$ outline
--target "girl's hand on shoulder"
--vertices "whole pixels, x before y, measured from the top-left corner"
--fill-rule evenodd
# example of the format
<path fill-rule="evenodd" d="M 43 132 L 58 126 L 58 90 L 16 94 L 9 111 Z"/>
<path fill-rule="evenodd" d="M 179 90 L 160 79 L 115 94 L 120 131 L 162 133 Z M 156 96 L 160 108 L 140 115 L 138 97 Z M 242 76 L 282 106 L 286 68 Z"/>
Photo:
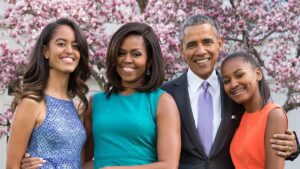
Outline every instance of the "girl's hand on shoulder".
<path fill-rule="evenodd" d="M 42 166 L 43 166 L 43 165 L 46 161 L 44 159 L 36 157 L 30 157 L 30 156 L 27 152 L 21 162 L 21 168 L 24 169 L 37 169 Z"/>

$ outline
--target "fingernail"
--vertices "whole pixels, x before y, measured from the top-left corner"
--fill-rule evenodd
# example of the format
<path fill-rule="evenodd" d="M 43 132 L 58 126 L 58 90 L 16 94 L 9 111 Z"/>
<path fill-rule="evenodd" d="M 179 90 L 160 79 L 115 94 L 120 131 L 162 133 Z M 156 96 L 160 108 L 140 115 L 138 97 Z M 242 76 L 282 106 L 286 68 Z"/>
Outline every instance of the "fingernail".
<path fill-rule="evenodd" d="M 38 167 L 44 166 L 42 164 L 38 164 Z"/>
<path fill-rule="evenodd" d="M 46 160 L 43 160 L 43 163 L 46 163 Z"/>

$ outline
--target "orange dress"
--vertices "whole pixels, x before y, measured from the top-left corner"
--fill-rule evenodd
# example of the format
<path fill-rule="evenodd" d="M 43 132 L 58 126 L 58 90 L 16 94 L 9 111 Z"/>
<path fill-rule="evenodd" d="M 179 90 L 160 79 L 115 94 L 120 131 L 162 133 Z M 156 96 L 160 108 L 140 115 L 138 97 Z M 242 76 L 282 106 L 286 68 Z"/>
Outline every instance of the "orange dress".
<path fill-rule="evenodd" d="M 241 120 L 240 125 L 236 131 L 230 146 L 230 152 L 232 160 L 236 169 L 264 169 L 265 163 L 265 148 L 264 139 L 266 126 L 268 115 L 271 110 L 280 106 L 276 104 L 272 103 L 268 103 L 260 110 L 256 112 L 250 113 L 245 112 Z"/>

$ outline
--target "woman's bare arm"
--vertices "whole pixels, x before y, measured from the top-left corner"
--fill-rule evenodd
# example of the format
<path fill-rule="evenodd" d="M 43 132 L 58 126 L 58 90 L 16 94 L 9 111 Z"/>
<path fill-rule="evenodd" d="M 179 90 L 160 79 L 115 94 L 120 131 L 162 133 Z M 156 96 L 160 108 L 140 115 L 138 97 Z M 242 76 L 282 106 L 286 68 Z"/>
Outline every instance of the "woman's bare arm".
<path fill-rule="evenodd" d="M 286 131 L 288 126 L 287 117 L 285 113 L 282 109 L 278 108 L 274 108 L 269 114 L 267 121 L 265 133 L 265 158 L 266 156 L 265 165 L 265 169 L 283 169 L 284 167 L 284 163 L 285 159 L 282 157 L 278 156 L 276 150 L 273 149 L 269 140 L 273 137 L 274 134 L 283 133 Z"/>
<path fill-rule="evenodd" d="M 39 103 L 33 100 L 28 98 L 23 98 L 17 107 L 14 113 L 10 132 L 10 137 L 8 143 L 7 159 L 6 164 L 7 169 L 20 169 L 21 167 L 21 161 L 25 154 L 27 149 L 28 144 L 32 131 L 36 125 L 37 121 L 37 119 L 41 110 L 41 103 Z"/>

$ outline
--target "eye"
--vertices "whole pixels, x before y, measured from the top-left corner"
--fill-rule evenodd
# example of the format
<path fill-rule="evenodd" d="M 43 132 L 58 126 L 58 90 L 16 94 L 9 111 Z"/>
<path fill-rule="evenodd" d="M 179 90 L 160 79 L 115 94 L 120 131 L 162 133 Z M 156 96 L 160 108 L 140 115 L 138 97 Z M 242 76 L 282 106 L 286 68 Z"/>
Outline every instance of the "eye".
<path fill-rule="evenodd" d="M 197 45 L 194 43 L 188 43 L 186 47 L 189 49 L 195 47 Z"/>
<path fill-rule="evenodd" d="M 209 39 L 204 39 L 203 41 L 203 45 L 204 44 L 208 45 L 213 44 L 213 40 Z"/>
<path fill-rule="evenodd" d="M 65 43 L 63 42 L 58 42 L 57 45 L 61 47 L 64 47 L 65 45 Z"/>
<path fill-rule="evenodd" d="M 222 79 L 224 85 L 231 83 L 230 82 L 230 80 L 228 79 Z"/>
<path fill-rule="evenodd" d="M 118 56 L 120 57 L 125 55 L 127 54 L 123 51 L 118 51 Z"/>
<path fill-rule="evenodd" d="M 132 53 L 133 58 L 134 57 L 138 57 L 141 56 L 141 53 L 139 52 L 136 52 Z"/>
<path fill-rule="evenodd" d="M 72 44 L 72 48 L 76 50 L 78 50 L 78 47 L 77 42 L 76 44 Z"/>
<path fill-rule="evenodd" d="M 236 76 L 236 78 L 239 79 L 243 77 L 245 73 L 239 72 L 241 73 L 237 73 Z"/>

